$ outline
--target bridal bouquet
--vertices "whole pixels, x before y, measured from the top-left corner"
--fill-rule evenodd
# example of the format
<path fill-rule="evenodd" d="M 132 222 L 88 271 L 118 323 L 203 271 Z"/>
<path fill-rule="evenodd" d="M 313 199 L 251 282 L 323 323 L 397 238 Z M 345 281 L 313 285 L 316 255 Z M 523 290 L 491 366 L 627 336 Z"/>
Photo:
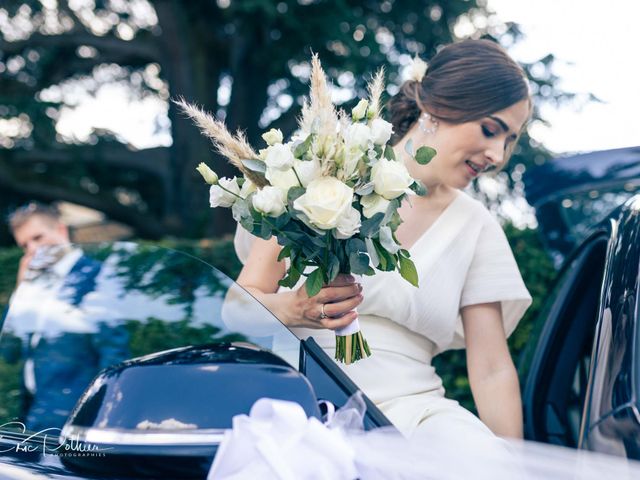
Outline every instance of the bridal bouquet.
<path fill-rule="evenodd" d="M 318 59 L 314 54 L 312 65 L 310 100 L 304 104 L 297 134 L 286 144 L 281 131 L 272 129 L 262 135 L 267 147 L 256 153 L 241 131 L 232 135 L 223 124 L 198 108 L 179 99 L 178 104 L 212 142 L 218 151 L 240 170 L 242 177 L 220 178 L 202 162 L 197 168 L 210 186 L 210 206 L 231 208 L 234 219 L 249 232 L 266 240 L 274 236 L 282 247 L 278 260 L 289 259 L 285 277 L 279 283 L 286 287 L 294 287 L 302 276 L 306 277 L 305 289 L 311 298 L 340 274 L 374 275 L 376 269 L 383 271 L 397 270 L 404 279 L 417 287 L 418 276 L 408 251 L 399 246 L 394 234 L 401 221 L 397 210 L 406 194 L 425 194 L 425 187 L 411 177 L 403 163 L 395 158 L 393 149 L 387 144 L 392 134 L 392 126 L 380 117 L 380 99 L 383 89 L 383 70 L 379 71 L 369 85 L 369 98 L 360 101 L 349 116 L 343 111 L 337 111 L 331 100 L 326 78 Z M 336 359 L 348 364 L 371 355 L 356 318 L 348 327 L 336 331 Z M 406 151 L 422 164 L 426 164 L 436 152 L 423 146 L 414 153 L 409 144 Z"/>

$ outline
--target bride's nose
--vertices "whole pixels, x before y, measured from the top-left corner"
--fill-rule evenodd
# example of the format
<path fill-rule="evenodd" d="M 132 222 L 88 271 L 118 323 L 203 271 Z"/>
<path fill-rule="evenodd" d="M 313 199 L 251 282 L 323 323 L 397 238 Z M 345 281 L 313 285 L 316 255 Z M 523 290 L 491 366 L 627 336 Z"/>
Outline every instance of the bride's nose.
<path fill-rule="evenodd" d="M 485 156 L 490 165 L 494 167 L 499 168 L 503 164 L 505 156 L 505 152 L 504 145 L 500 142 L 492 142 L 491 146 L 485 151 Z"/>

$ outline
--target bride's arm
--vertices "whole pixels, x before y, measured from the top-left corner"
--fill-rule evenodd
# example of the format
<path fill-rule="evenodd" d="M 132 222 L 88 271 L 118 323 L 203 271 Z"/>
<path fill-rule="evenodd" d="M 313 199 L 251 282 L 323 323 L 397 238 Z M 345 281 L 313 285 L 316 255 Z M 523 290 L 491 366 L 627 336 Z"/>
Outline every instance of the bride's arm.
<path fill-rule="evenodd" d="M 471 388 L 480 418 L 495 434 L 506 437 L 522 438 L 523 433 L 522 408 L 518 376 L 509 352 L 503 326 L 500 302 L 463 306 L 462 314 L 467 356 L 467 366 Z"/>
<path fill-rule="evenodd" d="M 273 238 L 268 241 L 256 238 L 244 267 L 236 282 L 243 287 L 286 325 L 298 327 L 338 329 L 347 326 L 356 318 L 357 314 L 354 309 L 362 302 L 361 287 L 354 282 L 354 277 L 347 275 L 339 275 L 329 286 L 322 289 L 316 296 L 309 298 L 304 286 L 291 291 L 278 292 L 278 281 L 285 276 L 285 263 L 277 260 L 281 248 Z M 324 304 L 324 313 L 332 318 L 320 318 Z"/>

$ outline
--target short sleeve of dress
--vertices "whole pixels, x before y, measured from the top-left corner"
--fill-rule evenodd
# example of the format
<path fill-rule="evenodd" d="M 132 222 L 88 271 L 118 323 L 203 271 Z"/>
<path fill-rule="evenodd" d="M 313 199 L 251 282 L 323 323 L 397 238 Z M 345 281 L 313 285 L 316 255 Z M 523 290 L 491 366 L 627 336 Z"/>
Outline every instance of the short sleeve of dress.
<path fill-rule="evenodd" d="M 249 232 L 238 223 L 236 230 L 234 238 L 234 246 L 236 254 L 243 265 L 245 264 L 249 256 L 253 243 L 257 237 L 256 237 Z"/>
<path fill-rule="evenodd" d="M 507 337 L 514 331 L 518 323 L 533 300 L 525 286 L 506 236 L 498 222 L 487 211 L 485 220 L 479 233 L 474 252 L 464 283 L 461 295 L 460 307 L 483 303 L 501 302 L 504 329 Z M 452 344 L 447 348 L 464 348 L 464 333 L 460 316 L 456 325 L 456 330 Z"/>

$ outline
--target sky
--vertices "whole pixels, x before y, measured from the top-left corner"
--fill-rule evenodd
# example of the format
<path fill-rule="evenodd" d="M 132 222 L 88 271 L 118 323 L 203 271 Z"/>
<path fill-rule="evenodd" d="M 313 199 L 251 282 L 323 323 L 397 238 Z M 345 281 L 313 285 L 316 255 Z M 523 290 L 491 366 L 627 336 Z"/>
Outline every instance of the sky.
<path fill-rule="evenodd" d="M 579 94 L 594 94 L 601 102 L 564 105 L 558 108 L 547 105 L 540 108 L 543 116 L 549 123 L 548 127 L 539 123 L 532 125 L 530 134 L 557 155 L 640 145 L 640 123 L 637 119 L 640 102 L 640 64 L 637 50 L 640 45 L 640 29 L 637 24 L 640 14 L 640 0 L 525 0 L 488 0 L 488 6 L 503 21 L 513 21 L 521 25 L 525 37 L 508 49 L 517 61 L 532 62 L 552 52 L 558 59 L 554 72 L 561 78 L 558 88 Z M 151 99 L 131 104 L 120 86 L 114 85 L 100 90 L 94 98 L 87 97 L 72 111 L 63 112 L 58 125 L 59 132 L 68 137 L 80 139 L 85 138 L 93 126 L 110 129 L 121 134 L 122 138 L 139 148 L 171 144 L 168 128 L 157 128 L 156 118 L 166 127 L 166 103 Z M 118 113 L 125 110 L 129 113 L 124 117 Z"/>
<path fill-rule="evenodd" d="M 562 79 L 558 87 L 570 92 L 595 94 L 603 103 L 589 103 L 581 109 L 571 106 L 556 108 L 546 107 L 542 109 L 543 117 L 551 123 L 549 127 L 537 126 L 529 133 L 556 154 L 601 150 L 640 145 L 640 123 L 637 118 L 640 107 L 640 65 L 638 49 L 640 45 L 640 0 L 522 0 L 488 0 L 488 5 L 502 21 L 513 21 L 521 25 L 525 37 L 508 50 L 518 61 L 532 61 L 552 52 L 559 61 L 555 72 Z"/>

